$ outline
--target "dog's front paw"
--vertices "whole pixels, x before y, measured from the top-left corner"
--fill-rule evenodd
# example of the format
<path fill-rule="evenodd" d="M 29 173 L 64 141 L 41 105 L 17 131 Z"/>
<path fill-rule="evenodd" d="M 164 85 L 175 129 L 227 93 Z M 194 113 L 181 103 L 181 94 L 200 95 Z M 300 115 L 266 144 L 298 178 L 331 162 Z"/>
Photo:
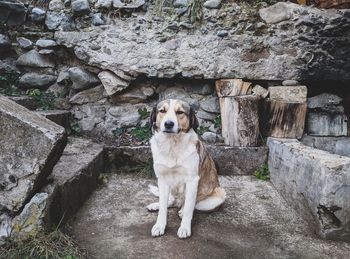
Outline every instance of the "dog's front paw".
<path fill-rule="evenodd" d="M 177 234 L 179 238 L 183 239 L 186 238 L 190 237 L 191 235 L 191 227 L 187 227 L 181 226 L 178 230 Z"/>
<path fill-rule="evenodd" d="M 153 211 L 158 211 L 159 209 L 159 203 L 157 202 L 153 203 L 152 203 L 147 206 L 148 211 L 155 212 Z"/>
<path fill-rule="evenodd" d="M 161 236 L 164 235 L 165 229 L 165 225 L 156 224 L 152 227 L 152 231 L 151 232 L 153 237 Z"/>

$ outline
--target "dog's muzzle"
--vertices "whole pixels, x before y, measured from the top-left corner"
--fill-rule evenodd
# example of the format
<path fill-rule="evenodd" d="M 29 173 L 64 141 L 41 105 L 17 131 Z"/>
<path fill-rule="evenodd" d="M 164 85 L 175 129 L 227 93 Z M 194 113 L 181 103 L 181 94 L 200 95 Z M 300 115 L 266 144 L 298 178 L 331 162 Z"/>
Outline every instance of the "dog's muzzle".
<path fill-rule="evenodd" d="M 176 133 L 176 130 L 175 132 L 174 127 L 175 123 L 173 121 L 169 120 L 168 120 L 164 122 L 164 126 L 165 130 L 162 132 L 171 133 Z"/>

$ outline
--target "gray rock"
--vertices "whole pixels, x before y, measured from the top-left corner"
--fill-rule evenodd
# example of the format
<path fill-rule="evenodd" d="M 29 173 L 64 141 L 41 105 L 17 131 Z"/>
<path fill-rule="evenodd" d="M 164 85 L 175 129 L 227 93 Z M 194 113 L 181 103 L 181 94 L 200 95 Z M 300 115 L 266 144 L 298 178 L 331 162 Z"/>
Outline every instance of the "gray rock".
<path fill-rule="evenodd" d="M 48 195 L 47 193 L 36 193 L 26 205 L 21 213 L 13 219 L 12 225 L 13 231 L 12 229 L 11 237 L 15 240 L 24 240 L 29 237 L 36 235 L 44 230 L 44 225 L 43 221 L 45 209 L 47 201 Z"/>
<path fill-rule="evenodd" d="M 284 141 L 273 139 L 268 140 L 269 152 L 269 168 L 271 180 L 274 185 L 280 193 L 287 201 L 291 205 L 296 208 L 305 219 L 314 221 L 318 226 L 319 232 L 325 238 L 329 239 L 350 241 L 350 206 L 349 202 L 350 196 L 349 188 L 350 184 L 350 158 L 344 156 L 334 155 L 327 152 L 306 146 L 296 141 Z M 308 217 L 311 213 L 312 217 Z"/>
<path fill-rule="evenodd" d="M 34 67 L 38 67 L 42 68 L 49 67 L 55 67 L 55 64 L 51 59 L 46 56 L 41 55 L 35 50 L 30 50 L 29 52 L 25 53 L 19 57 L 17 61 L 17 65 L 21 66 Z"/>
<path fill-rule="evenodd" d="M 84 90 L 76 94 L 70 98 L 69 102 L 72 104 L 80 104 L 91 103 L 95 103 L 104 98 L 104 89 L 102 85 L 95 87 L 90 89 Z"/>
<path fill-rule="evenodd" d="M 11 48 L 11 42 L 10 38 L 6 35 L 2 34 L 0 34 L 0 50 L 1 52 L 7 50 Z"/>
<path fill-rule="evenodd" d="M 42 187 L 43 181 L 50 173 L 53 167 L 61 155 L 66 142 L 66 136 L 63 128 L 48 120 L 7 99 L 7 98 L 0 96 L 0 122 L 2 126 L 0 132 L 0 207 L 14 214 L 18 213 L 28 200 Z"/>
<path fill-rule="evenodd" d="M 221 0 L 209 0 L 205 1 L 203 5 L 205 8 L 212 9 L 219 9 L 221 4 Z"/>
<path fill-rule="evenodd" d="M 209 97 L 209 98 L 203 101 L 203 99 L 200 103 L 200 108 L 207 112 L 214 113 L 220 113 L 220 108 L 219 101 L 218 97 Z"/>
<path fill-rule="evenodd" d="M 273 100 L 291 102 L 305 103 L 307 99 L 307 87 L 305 86 L 273 86 L 268 88 L 269 96 L 270 99 Z"/>
<path fill-rule="evenodd" d="M 123 90 L 129 86 L 130 82 L 128 82 L 120 78 L 116 75 L 113 73 L 109 71 L 103 71 L 98 74 L 98 77 L 101 81 L 105 89 L 107 94 L 110 96 L 114 95 L 114 94 Z"/>
<path fill-rule="evenodd" d="M 63 12 L 47 12 L 45 23 L 48 29 L 51 30 L 55 30 L 70 31 L 75 30 L 75 23 L 73 17 Z"/>
<path fill-rule="evenodd" d="M 188 6 L 188 2 L 190 1 L 186 0 L 176 0 L 173 2 L 173 6 L 177 8 L 182 7 L 186 7 Z"/>
<path fill-rule="evenodd" d="M 51 0 L 49 4 L 49 10 L 52 11 L 60 11 L 64 9 L 65 9 L 65 7 L 62 1 L 60 0 Z"/>
<path fill-rule="evenodd" d="M 120 94 L 118 94 L 112 97 L 111 100 L 114 103 L 127 103 L 134 104 L 144 102 L 152 96 L 153 96 L 155 92 L 153 88 L 147 85 L 142 85 L 140 86 L 134 87 L 134 88 L 130 90 Z"/>
<path fill-rule="evenodd" d="M 18 37 L 17 40 L 17 41 L 19 44 L 21 48 L 28 50 L 33 48 L 33 42 L 30 40 L 26 38 L 22 37 Z"/>
<path fill-rule="evenodd" d="M 32 89 L 30 88 L 44 89 L 48 86 L 52 84 L 56 81 L 57 77 L 58 76 L 49 75 L 45 74 L 31 73 L 26 73 L 20 77 L 19 83 L 19 87 L 23 88 L 24 89 Z"/>
<path fill-rule="evenodd" d="M 272 24 L 291 19 L 293 15 L 293 10 L 299 8 L 299 6 L 293 3 L 279 2 L 275 4 L 266 8 L 261 9 L 259 10 L 259 14 L 261 18 L 264 22 Z"/>
<path fill-rule="evenodd" d="M 90 13 L 90 8 L 88 0 L 73 0 L 71 4 L 72 10 L 75 16 L 76 15 L 82 15 Z"/>
<path fill-rule="evenodd" d="M 113 0 L 113 6 L 114 8 L 123 9 L 137 9 L 141 7 L 145 4 L 145 0 L 134 0 L 127 3 L 123 2 L 120 0 Z"/>
<path fill-rule="evenodd" d="M 95 13 L 94 15 L 93 13 L 92 20 L 92 24 L 96 26 L 98 26 L 106 24 L 106 22 L 104 21 L 102 13 Z"/>
<path fill-rule="evenodd" d="M 190 96 L 183 88 L 179 87 L 171 87 L 163 86 L 158 89 L 159 93 L 159 101 L 160 101 L 168 99 L 179 99 L 188 102 L 194 109 L 198 109 L 199 108 L 199 104 L 198 100 L 195 99 Z"/>
<path fill-rule="evenodd" d="M 333 94 L 324 93 L 307 99 L 307 107 L 310 109 L 325 108 L 333 106 L 337 106 L 341 104 L 343 100 L 342 99 L 342 98 L 338 96 Z"/>
<path fill-rule="evenodd" d="M 112 2 L 114 1 L 110 0 L 97 0 L 96 4 L 95 5 L 96 8 L 103 8 L 108 9 L 112 6 Z"/>
<path fill-rule="evenodd" d="M 27 14 L 27 9 L 25 5 L 21 1 L 17 0 L 11 0 L 7 1 L 1 1 L 0 4 L 0 11 L 1 9 L 0 17 L 1 23 L 6 23 L 7 27 L 13 28 L 19 26 L 20 26 L 25 22 Z"/>
<path fill-rule="evenodd" d="M 100 80 L 95 75 L 88 71 L 80 67 L 73 67 L 68 69 L 69 76 L 71 81 L 72 81 L 72 85 L 71 88 L 75 90 L 83 90 L 97 85 L 100 84 Z"/>
<path fill-rule="evenodd" d="M 44 55 L 51 55 L 55 53 L 55 50 L 51 49 L 42 49 L 38 51 L 39 54 Z"/>
<path fill-rule="evenodd" d="M 329 152 L 333 154 L 337 154 L 343 156 L 350 156 L 350 138 L 348 137 L 334 137 L 314 136 L 304 135 L 301 141 L 304 144 L 311 147 Z"/>
<path fill-rule="evenodd" d="M 106 122 L 107 128 L 113 129 L 117 128 L 130 127 L 136 126 L 140 121 L 141 117 L 138 111 L 139 107 L 140 108 L 146 107 L 143 105 L 129 105 L 127 106 L 114 106 L 109 109 L 106 118 Z"/>
<path fill-rule="evenodd" d="M 262 96 L 260 97 L 265 98 L 267 97 L 269 93 L 268 90 L 259 85 L 255 85 L 252 89 L 252 93 L 255 95 Z"/>
<path fill-rule="evenodd" d="M 68 86 L 69 85 L 72 83 L 70 79 L 70 76 L 68 70 L 64 70 L 60 72 L 57 79 L 57 84 L 62 85 Z"/>
<path fill-rule="evenodd" d="M 6 214 L 4 213 L 0 213 L 0 244 L 1 246 L 4 245 L 9 238 L 11 234 L 12 228 L 12 218 Z"/>
<path fill-rule="evenodd" d="M 214 143 L 218 142 L 218 139 L 217 134 L 216 134 L 212 132 L 204 132 L 201 137 L 202 137 L 203 140 L 208 143 Z"/>
<path fill-rule="evenodd" d="M 217 32 L 217 36 L 222 37 L 224 37 L 228 36 L 228 31 L 226 30 L 221 30 Z"/>
<path fill-rule="evenodd" d="M 198 83 L 192 83 L 188 84 L 185 84 L 184 87 L 185 90 L 190 93 L 204 95 L 208 95 L 213 93 L 214 91 L 214 85 L 207 83 L 202 83 L 204 84 Z"/>
<path fill-rule="evenodd" d="M 45 111 L 37 111 L 37 113 L 51 121 L 65 128 L 66 132 L 70 132 L 71 126 L 70 128 L 71 119 L 71 115 L 70 111 L 64 110 L 47 110 Z"/>
<path fill-rule="evenodd" d="M 56 47 L 57 45 L 56 41 L 48 39 L 39 39 L 38 41 L 37 39 L 36 45 L 37 47 L 42 48 L 49 48 Z"/>
<path fill-rule="evenodd" d="M 347 126 L 348 118 L 343 114 L 336 114 L 321 112 L 317 112 L 309 111 L 307 114 L 307 132 L 309 135 L 320 136 L 347 136 Z"/>
<path fill-rule="evenodd" d="M 196 115 L 199 119 L 208 120 L 213 122 L 215 120 L 216 116 L 216 114 L 206 112 L 202 110 L 199 110 L 196 114 Z"/>
<path fill-rule="evenodd" d="M 296 80 L 284 80 L 283 82 L 282 80 L 282 85 L 285 86 L 296 86 L 301 84 Z"/>
<path fill-rule="evenodd" d="M 71 111 L 74 117 L 74 118 L 78 120 L 78 124 L 82 132 L 85 132 L 92 133 L 96 126 L 104 122 L 104 119 L 106 115 L 106 107 L 94 104 L 94 105 L 90 104 L 86 104 L 86 105 L 77 106 L 73 106 L 72 110 Z"/>
<path fill-rule="evenodd" d="M 30 110 L 36 110 L 38 108 L 38 104 L 36 100 L 32 97 L 26 95 L 24 96 L 16 96 L 8 97 L 9 99 L 26 108 Z"/>
<path fill-rule="evenodd" d="M 31 12 L 30 17 L 32 21 L 36 23 L 40 23 L 44 21 L 46 16 L 46 11 L 37 7 L 34 7 Z"/>
<path fill-rule="evenodd" d="M 66 8 L 70 7 L 71 3 L 71 0 L 64 0 L 63 3 L 64 1 L 64 5 Z"/>

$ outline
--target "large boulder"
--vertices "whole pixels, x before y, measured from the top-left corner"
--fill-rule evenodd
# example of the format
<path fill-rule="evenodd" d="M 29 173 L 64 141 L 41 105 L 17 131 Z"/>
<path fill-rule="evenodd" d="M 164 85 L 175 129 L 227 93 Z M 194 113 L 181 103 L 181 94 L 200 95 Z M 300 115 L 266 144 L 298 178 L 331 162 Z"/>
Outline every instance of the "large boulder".
<path fill-rule="evenodd" d="M 61 127 L 37 114 L 34 113 L 2 96 L 0 96 L 0 192 L 0 211 L 6 211 L 12 214 L 18 213 L 29 199 L 41 188 L 45 179 L 49 174 L 61 155 L 66 143 L 66 136 L 64 128 Z"/>
<path fill-rule="evenodd" d="M 337 155 L 321 150 L 306 146 L 295 140 L 287 140 L 269 139 L 268 143 L 269 149 L 269 157 L 268 162 L 271 180 L 274 185 L 281 194 L 287 201 L 291 205 L 299 211 L 301 215 L 317 224 L 320 235 L 328 239 L 341 240 L 350 241 L 350 157 Z"/>

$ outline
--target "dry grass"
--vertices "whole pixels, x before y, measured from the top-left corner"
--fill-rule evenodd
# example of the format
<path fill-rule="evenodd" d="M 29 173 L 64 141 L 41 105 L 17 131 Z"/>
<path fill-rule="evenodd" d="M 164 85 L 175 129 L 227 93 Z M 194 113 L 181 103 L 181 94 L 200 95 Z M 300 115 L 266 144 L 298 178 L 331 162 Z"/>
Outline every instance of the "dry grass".
<path fill-rule="evenodd" d="M 86 254 L 79 249 L 74 241 L 70 237 L 58 230 L 57 230 L 47 234 L 41 234 L 28 240 L 15 243 L 10 243 L 0 248 L 0 258 L 3 259 L 67 259 L 75 259 L 86 258 Z"/>

